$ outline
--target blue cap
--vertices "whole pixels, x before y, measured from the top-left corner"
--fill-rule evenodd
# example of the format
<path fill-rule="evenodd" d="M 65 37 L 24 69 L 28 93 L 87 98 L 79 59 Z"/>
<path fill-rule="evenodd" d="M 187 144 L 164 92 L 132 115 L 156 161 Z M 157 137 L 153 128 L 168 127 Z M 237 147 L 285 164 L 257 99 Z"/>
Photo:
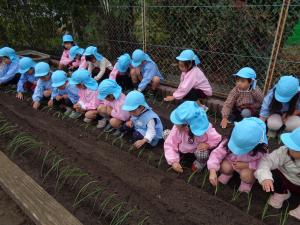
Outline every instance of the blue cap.
<path fill-rule="evenodd" d="M 83 55 L 84 51 L 84 49 L 79 47 L 80 46 L 73 46 L 70 48 L 69 55 L 71 60 L 73 60 L 76 56 L 77 54 L 82 55 Z"/>
<path fill-rule="evenodd" d="M 180 55 L 175 58 L 179 61 L 194 61 L 196 66 L 197 65 L 200 64 L 200 60 L 198 56 L 194 53 L 194 51 L 190 49 L 185 49 L 187 50 L 183 50 L 180 54 Z"/>
<path fill-rule="evenodd" d="M 268 142 L 266 134 L 266 126 L 264 122 L 258 118 L 254 117 L 248 117 L 250 118 L 245 118 L 241 121 L 240 122 L 236 122 L 234 127 L 230 138 L 228 144 L 230 151 L 236 155 L 243 155 L 253 150 L 258 144 L 263 143 L 268 144 Z"/>
<path fill-rule="evenodd" d="M 288 102 L 300 91 L 299 86 L 299 79 L 293 76 L 282 76 L 278 82 L 275 86 L 275 99 L 280 102 L 284 103 Z"/>
<path fill-rule="evenodd" d="M 30 57 L 23 57 L 19 62 L 19 73 L 23 74 L 25 73 L 32 68 L 34 68 L 36 64 Z"/>
<path fill-rule="evenodd" d="M 68 79 L 67 76 L 66 72 L 61 70 L 56 70 L 58 71 L 53 72 L 51 78 L 52 83 L 52 87 L 56 88 L 64 85 Z"/>
<path fill-rule="evenodd" d="M 195 101 L 185 101 L 185 102 L 178 106 L 171 114 L 170 118 L 173 124 L 178 125 L 189 125 L 190 128 L 193 134 L 197 136 L 201 136 L 208 130 L 209 126 L 209 122 L 206 113 L 203 108 L 198 105 Z"/>
<path fill-rule="evenodd" d="M 111 94 L 113 95 L 115 99 L 119 99 L 120 95 L 121 95 L 122 89 L 116 82 L 115 80 L 109 79 L 105 79 L 99 84 L 98 91 L 98 97 L 100 100 L 104 100 L 107 96 Z"/>
<path fill-rule="evenodd" d="M 143 61 L 152 61 L 152 59 L 145 53 L 141 49 L 137 49 L 133 52 L 132 56 L 132 60 L 131 63 L 132 67 L 137 68 L 135 67 L 139 67 Z"/>
<path fill-rule="evenodd" d="M 63 35 L 63 43 L 66 42 L 73 42 L 74 41 L 72 35 L 71 35 L 65 34 L 67 35 Z"/>
<path fill-rule="evenodd" d="M 300 152 L 300 127 L 296 128 L 298 129 L 294 129 L 291 133 L 285 133 L 280 136 L 281 139 L 285 146 L 286 146 L 290 149 L 294 151 Z"/>
<path fill-rule="evenodd" d="M 50 67 L 48 63 L 42 62 L 40 62 L 36 64 L 34 70 L 35 68 L 35 72 L 34 76 L 37 77 L 41 77 L 46 76 L 48 75 L 50 71 Z"/>
<path fill-rule="evenodd" d="M 248 67 L 243 67 L 243 68 L 239 70 L 236 74 L 232 74 L 235 76 L 237 76 L 243 78 L 255 80 L 256 78 L 256 73 L 252 68 Z"/>
<path fill-rule="evenodd" d="M 122 107 L 123 110 L 126 111 L 132 111 L 136 109 L 140 106 L 143 106 L 148 109 L 150 108 L 146 102 L 144 95 L 141 92 L 137 91 L 132 91 L 128 93 L 125 99 L 125 101 Z"/>
<path fill-rule="evenodd" d="M 2 49 L 1 47 L 0 53 L 0 57 L 7 57 L 13 62 L 17 60 L 18 59 L 20 58 L 16 55 L 16 54 L 15 50 L 9 47 L 3 47 Z"/>
<path fill-rule="evenodd" d="M 127 53 L 122 55 L 118 58 L 118 60 L 116 66 L 117 70 L 122 73 L 126 72 L 127 71 L 129 66 L 131 63 L 131 59 L 129 54 Z"/>
<path fill-rule="evenodd" d="M 96 59 L 97 61 L 101 61 L 103 57 L 102 55 L 98 53 L 97 49 L 98 48 L 94 46 L 90 46 L 86 48 L 84 52 L 85 57 L 86 56 L 90 56 L 93 55 Z"/>
<path fill-rule="evenodd" d="M 82 84 L 89 89 L 94 91 L 97 90 L 98 86 L 98 83 L 92 78 L 90 73 L 88 70 L 84 69 L 77 69 L 72 75 L 69 81 L 70 85 L 73 85 Z"/>

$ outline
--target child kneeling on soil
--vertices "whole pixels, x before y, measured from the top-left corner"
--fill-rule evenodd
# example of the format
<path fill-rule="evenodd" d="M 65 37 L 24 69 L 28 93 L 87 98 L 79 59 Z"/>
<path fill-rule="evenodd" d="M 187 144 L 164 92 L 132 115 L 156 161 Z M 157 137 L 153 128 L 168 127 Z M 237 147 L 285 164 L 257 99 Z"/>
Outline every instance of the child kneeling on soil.
<path fill-rule="evenodd" d="M 3 84 L 15 84 L 18 82 L 19 76 L 16 76 L 17 72 L 18 74 L 19 66 L 19 58 L 16 54 L 15 50 L 11 48 L 7 47 L 4 47 L 0 49 L 0 57 L 2 58 L 2 62 L 4 65 L 0 72 L 0 85 Z"/>
<path fill-rule="evenodd" d="M 35 70 L 34 72 L 34 68 L 36 64 L 31 58 L 27 57 L 23 57 L 19 62 L 19 72 L 21 75 L 17 85 L 17 93 L 16 97 L 21 100 L 22 100 L 24 96 L 23 95 L 24 92 L 28 91 L 33 93 L 34 90 L 36 86 L 37 80 L 38 79 L 34 76 Z"/>
<path fill-rule="evenodd" d="M 64 69 L 68 69 L 67 70 L 71 67 L 72 67 L 73 60 L 70 57 L 69 53 L 71 48 L 74 44 L 74 41 L 72 36 L 67 34 L 65 35 L 63 35 L 63 43 L 62 43 L 64 50 L 59 63 L 59 68 L 60 70 Z"/>
<path fill-rule="evenodd" d="M 98 87 L 98 83 L 92 78 L 90 73 L 85 69 L 77 69 L 72 75 L 70 81 L 69 80 L 70 85 L 76 85 L 79 90 L 78 94 L 79 96 L 79 101 L 73 106 L 76 111 L 81 113 L 85 113 L 85 115 L 84 122 L 89 123 L 93 120 L 95 120 L 98 114 L 97 109 L 102 103 L 103 105 L 103 101 L 100 101 L 97 97 L 98 93 L 97 89 Z"/>
<path fill-rule="evenodd" d="M 262 159 L 255 173 L 255 175 L 259 182 L 262 186 L 263 190 L 267 192 L 275 192 L 269 199 L 268 204 L 277 209 L 281 208 L 284 201 L 290 198 L 291 193 L 300 196 L 300 132 L 300 128 L 296 128 L 292 133 L 286 133 L 281 135 L 281 140 L 285 146 L 282 146 L 267 156 Z M 300 220 L 300 205 L 295 209 L 290 211 L 288 214 Z"/>
<path fill-rule="evenodd" d="M 266 152 L 267 146 L 266 126 L 264 122 L 257 118 L 253 117 L 243 119 L 241 122 L 236 122 L 232 132 L 228 140 L 224 140 L 216 149 L 211 152 L 207 164 L 208 169 L 210 173 L 209 178 L 210 182 L 213 186 L 217 186 L 219 182 L 226 185 L 235 172 L 239 173 L 241 181 L 238 191 L 249 193 L 255 181 L 254 173 L 257 168 L 259 162 Z M 217 173 L 220 169 L 221 175 L 217 178 Z"/>
<path fill-rule="evenodd" d="M 208 80 L 202 71 L 197 65 L 199 65 L 200 61 L 197 55 L 196 55 L 192 49 L 188 49 L 181 52 L 180 55 L 175 58 L 178 60 L 178 66 L 181 72 L 180 84 L 177 89 L 172 96 L 168 96 L 163 100 L 168 101 L 172 101 L 176 99 L 179 100 L 181 99 L 195 101 L 200 99 L 204 99 L 212 95 L 212 88 Z"/>
<path fill-rule="evenodd" d="M 237 72 L 234 76 L 236 77 L 236 86 L 232 89 L 227 98 L 223 106 L 222 111 L 222 118 L 221 127 L 226 128 L 230 118 L 231 121 L 240 121 L 241 119 L 253 116 L 258 116 L 259 112 L 263 99 L 263 94 L 260 88 L 256 86 L 256 72 L 252 68 L 248 67 L 244 67 Z"/>
<path fill-rule="evenodd" d="M 41 63 L 37 63 L 34 69 L 35 69 L 35 73 L 34 76 L 39 79 L 38 80 L 32 97 L 33 101 L 33 107 L 34 109 L 38 109 L 41 103 L 40 102 L 44 99 L 49 99 L 51 95 L 52 91 L 51 80 L 51 73 L 49 64 L 44 62 L 39 62 Z"/>
<path fill-rule="evenodd" d="M 98 128 L 104 128 L 105 126 L 105 130 L 109 130 L 111 127 L 115 129 L 117 129 L 121 127 L 125 121 L 129 120 L 130 114 L 126 111 L 122 110 L 122 106 L 124 103 L 126 95 L 122 93 L 122 89 L 116 82 L 116 81 L 109 79 L 104 79 L 100 84 L 98 90 L 99 91 L 98 98 L 103 101 L 104 99 L 104 105 L 99 105 L 98 110 L 99 115 L 103 117 L 102 119 L 98 121 L 97 129 Z M 117 132 L 114 134 L 117 135 L 121 133 Z M 108 119 L 109 119 L 109 123 L 107 124 Z"/>
<path fill-rule="evenodd" d="M 138 91 L 142 92 L 147 88 L 148 84 L 151 84 L 150 93 L 153 94 L 157 89 L 160 84 L 160 81 L 164 79 L 163 78 L 158 68 L 156 63 L 150 58 L 148 54 L 144 53 L 141 49 L 138 49 L 133 52 L 131 65 L 132 67 L 130 72 L 133 85 Z"/>
<path fill-rule="evenodd" d="M 295 128 L 300 127 L 300 96 L 299 92 L 300 90 L 299 83 L 299 79 L 293 76 L 282 76 L 277 83 L 268 93 L 264 98 L 260 113 L 260 118 L 267 123 L 268 129 L 268 137 L 276 137 L 278 133 L 283 130 L 290 132 L 294 130 Z"/>
<path fill-rule="evenodd" d="M 173 170 L 182 173 L 183 169 L 180 163 L 180 155 L 182 154 L 193 153 L 196 159 L 193 163 L 192 170 L 201 170 L 205 167 L 211 150 L 217 146 L 221 141 L 222 137 L 212 126 L 209 122 L 206 113 L 202 107 L 198 103 L 194 101 L 186 101 L 176 108 L 171 114 L 170 119 L 174 125 L 167 138 L 164 144 L 164 151 L 166 160 L 168 164 L 172 166 Z"/>
<path fill-rule="evenodd" d="M 130 55 L 126 53 L 127 54 L 124 54 L 119 57 L 117 62 L 114 67 L 109 76 L 109 78 L 114 80 L 121 86 L 123 90 L 127 91 L 128 90 L 132 90 L 133 88 L 133 86 L 130 75 L 130 68 L 131 60 Z"/>
<path fill-rule="evenodd" d="M 87 64 L 85 58 L 84 54 L 83 56 L 84 50 L 84 49 L 77 46 L 72 46 L 74 47 L 71 47 L 69 54 L 70 59 L 73 60 L 72 67 L 71 65 L 70 70 L 74 71 L 79 68 L 80 69 L 87 69 Z"/>
<path fill-rule="evenodd" d="M 94 79 L 98 82 L 100 82 L 103 80 L 108 78 L 111 71 L 112 71 L 113 67 L 110 61 L 97 52 L 97 47 L 92 46 L 88 46 L 90 47 L 87 47 L 84 53 L 85 58 L 87 63 L 88 70 L 91 74 Z"/>
<path fill-rule="evenodd" d="M 73 85 L 70 85 L 68 80 L 67 75 L 64 71 L 60 70 L 58 70 L 53 73 L 51 77 L 53 91 L 52 89 L 51 99 L 48 103 L 49 108 L 50 107 L 61 107 L 65 108 L 65 115 L 69 115 L 72 118 L 78 118 L 82 115 L 80 113 L 73 111 L 73 105 L 77 103 L 79 99 L 78 92 L 79 91 L 77 87 Z"/>
<path fill-rule="evenodd" d="M 147 146 L 151 147 L 155 147 L 162 140 L 163 130 L 163 126 L 159 117 L 156 113 L 152 111 L 152 110 L 146 102 L 144 96 L 141 92 L 137 91 L 130 91 L 126 97 L 122 109 L 129 112 L 131 116 L 130 120 L 126 122 L 126 127 L 132 130 L 132 138 L 134 142 L 134 146 L 138 149 L 147 143 Z"/>

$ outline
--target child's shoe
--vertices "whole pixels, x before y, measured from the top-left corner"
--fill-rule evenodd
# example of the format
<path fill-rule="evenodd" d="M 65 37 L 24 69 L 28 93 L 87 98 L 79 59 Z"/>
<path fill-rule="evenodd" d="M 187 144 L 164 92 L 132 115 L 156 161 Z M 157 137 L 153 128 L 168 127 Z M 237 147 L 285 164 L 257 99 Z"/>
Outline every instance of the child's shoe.
<path fill-rule="evenodd" d="M 76 119 L 80 118 L 82 114 L 80 112 L 72 111 L 70 115 L 69 114 L 69 118 Z"/>
<path fill-rule="evenodd" d="M 109 123 L 105 126 L 104 130 L 105 132 L 109 132 L 112 128 L 111 124 Z"/>
<path fill-rule="evenodd" d="M 93 120 L 85 117 L 83 121 L 86 123 L 91 123 L 92 121 Z"/>
<path fill-rule="evenodd" d="M 69 116 L 72 112 L 74 110 L 70 107 L 66 107 L 66 109 L 64 113 L 65 116 Z"/>
<path fill-rule="evenodd" d="M 287 194 L 281 194 L 275 193 L 269 198 L 268 203 L 268 204 L 274 208 L 279 209 L 281 208 L 284 201 L 290 198 L 291 195 L 289 191 Z"/>
<path fill-rule="evenodd" d="M 229 181 L 231 179 L 232 175 L 221 174 L 218 178 L 218 181 L 223 184 L 226 185 Z"/>
<path fill-rule="evenodd" d="M 239 192 L 243 192 L 248 193 L 251 191 L 253 184 L 254 183 L 251 184 L 241 181 L 238 191 L 239 189 Z"/>
<path fill-rule="evenodd" d="M 295 209 L 289 211 L 289 215 L 294 217 L 299 220 L 300 220 L 300 205 L 297 205 L 299 206 Z"/>
<path fill-rule="evenodd" d="M 100 119 L 102 120 L 98 120 L 98 123 L 96 127 L 100 129 L 104 128 L 105 127 L 107 123 L 107 119 L 105 118 Z"/>
<path fill-rule="evenodd" d="M 205 164 L 201 163 L 197 160 L 194 160 L 193 165 L 192 163 L 192 168 L 191 168 L 193 172 L 197 171 L 201 171 L 205 166 Z"/>

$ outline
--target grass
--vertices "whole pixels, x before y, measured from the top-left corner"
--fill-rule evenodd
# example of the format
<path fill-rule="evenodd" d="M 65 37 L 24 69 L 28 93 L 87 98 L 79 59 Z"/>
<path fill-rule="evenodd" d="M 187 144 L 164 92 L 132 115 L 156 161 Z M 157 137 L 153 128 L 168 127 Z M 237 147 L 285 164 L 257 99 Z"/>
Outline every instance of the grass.
<path fill-rule="evenodd" d="M 85 193 L 90 185 L 94 183 L 98 183 L 96 182 L 98 181 L 94 180 L 92 181 L 91 181 L 84 185 L 79 191 L 75 199 L 73 204 L 73 208 L 74 208 L 81 202 L 86 198 L 86 196 L 81 198 L 79 198 L 80 196 L 81 195 Z M 90 194 L 89 192 L 88 196 Z"/>
<path fill-rule="evenodd" d="M 136 225 L 143 225 L 149 218 L 149 216 L 147 216 L 142 220 Z"/>
<path fill-rule="evenodd" d="M 263 208 L 261 216 L 261 220 L 263 221 L 266 217 L 266 216 L 268 209 L 269 206 L 268 203 L 270 197 L 269 197 L 266 202 Z"/>
<path fill-rule="evenodd" d="M 136 209 L 132 209 L 126 212 L 121 216 L 116 219 L 118 220 L 113 221 L 113 219 L 110 225 L 119 225 L 123 224 L 130 214 L 132 214 L 135 210 Z"/>
<path fill-rule="evenodd" d="M 246 210 L 247 214 L 249 214 L 251 206 L 253 194 L 250 192 L 249 192 L 247 196 L 247 212 Z"/>
<path fill-rule="evenodd" d="M 280 218 L 279 225 L 285 225 L 287 221 L 288 215 L 289 215 L 288 212 L 289 207 L 289 203 L 288 201 L 287 206 L 284 211 L 285 212 L 281 212 Z"/>
<path fill-rule="evenodd" d="M 100 218 L 103 214 L 104 211 L 106 207 L 112 200 L 112 199 L 117 195 L 114 193 L 110 195 L 105 199 L 103 199 L 105 200 L 101 203 L 99 209 L 100 207 L 101 211 L 98 218 Z"/>
<path fill-rule="evenodd" d="M 52 164 L 50 168 L 46 173 L 44 176 L 44 177 L 42 181 L 43 182 L 44 182 L 48 176 L 52 171 L 56 169 L 57 173 L 56 177 L 58 177 L 59 166 L 63 161 L 64 159 L 57 155 L 53 158 Z"/>

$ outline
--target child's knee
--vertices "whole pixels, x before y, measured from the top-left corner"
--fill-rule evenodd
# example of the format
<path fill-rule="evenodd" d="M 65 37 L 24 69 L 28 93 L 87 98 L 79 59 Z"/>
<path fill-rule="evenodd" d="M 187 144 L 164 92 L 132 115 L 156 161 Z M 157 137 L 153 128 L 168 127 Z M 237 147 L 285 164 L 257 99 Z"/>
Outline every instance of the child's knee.
<path fill-rule="evenodd" d="M 232 166 L 231 163 L 226 160 L 222 160 L 224 161 L 221 163 L 221 172 L 228 175 L 233 173 L 234 171 Z"/>
<path fill-rule="evenodd" d="M 89 110 L 91 111 L 87 111 L 85 114 L 85 117 L 89 119 L 95 119 L 97 114 L 97 110 Z"/>
<path fill-rule="evenodd" d="M 107 107 L 103 105 L 99 106 L 97 109 L 98 113 L 102 115 L 102 114 L 106 114 L 107 110 Z"/>
<path fill-rule="evenodd" d="M 286 126 L 285 130 L 289 132 L 290 132 L 299 127 L 300 127 L 300 117 L 295 115 L 293 116 L 288 117 L 288 118 L 285 124 Z"/>
<path fill-rule="evenodd" d="M 114 128 L 119 128 L 121 126 L 122 122 L 121 120 L 115 118 L 111 118 L 110 121 L 111 126 Z"/>
<path fill-rule="evenodd" d="M 282 120 L 281 115 L 277 114 L 274 114 L 270 116 L 267 121 L 267 125 L 270 130 L 272 130 L 276 131 L 280 129 L 281 128 L 283 124 Z"/>
<path fill-rule="evenodd" d="M 44 97 L 48 98 L 49 97 L 51 96 L 51 90 L 45 90 L 43 93 Z"/>
<path fill-rule="evenodd" d="M 249 169 L 244 169 L 240 171 L 240 179 L 245 182 L 248 183 L 253 183 L 255 181 L 254 172 L 253 170 Z"/>

